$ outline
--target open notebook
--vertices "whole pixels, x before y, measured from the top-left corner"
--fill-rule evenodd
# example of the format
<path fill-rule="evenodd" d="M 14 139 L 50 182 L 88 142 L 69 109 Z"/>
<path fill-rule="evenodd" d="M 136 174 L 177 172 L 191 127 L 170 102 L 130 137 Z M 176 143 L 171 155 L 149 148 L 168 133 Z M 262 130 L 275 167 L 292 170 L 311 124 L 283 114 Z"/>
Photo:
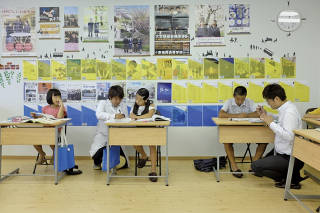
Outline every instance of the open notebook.
<path fill-rule="evenodd" d="M 157 115 L 153 115 L 152 118 L 148 118 L 142 119 L 134 120 L 130 118 L 116 119 L 111 119 L 105 122 L 108 123 L 126 123 L 134 121 L 137 122 L 145 122 L 162 121 L 170 121 L 170 118 L 168 118 L 163 116 Z"/>
<path fill-rule="evenodd" d="M 263 121 L 259 118 L 230 118 L 230 121 L 246 121 L 254 123 L 263 123 Z"/>

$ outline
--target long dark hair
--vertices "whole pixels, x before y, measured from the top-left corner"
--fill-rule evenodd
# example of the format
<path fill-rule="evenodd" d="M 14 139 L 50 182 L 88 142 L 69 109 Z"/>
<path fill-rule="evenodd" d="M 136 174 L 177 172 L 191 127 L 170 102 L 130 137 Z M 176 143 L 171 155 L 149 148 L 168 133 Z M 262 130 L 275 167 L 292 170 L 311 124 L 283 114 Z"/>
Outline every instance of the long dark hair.
<path fill-rule="evenodd" d="M 139 96 L 143 97 L 143 100 L 147 100 L 145 104 L 145 108 L 143 112 L 142 111 L 141 115 L 147 114 L 149 111 L 149 107 L 153 102 L 147 98 L 149 98 L 149 91 L 145 88 L 140 88 L 137 92 L 136 94 L 141 95 Z M 133 110 L 133 112 L 136 116 L 138 113 L 139 105 L 135 102 Z"/>

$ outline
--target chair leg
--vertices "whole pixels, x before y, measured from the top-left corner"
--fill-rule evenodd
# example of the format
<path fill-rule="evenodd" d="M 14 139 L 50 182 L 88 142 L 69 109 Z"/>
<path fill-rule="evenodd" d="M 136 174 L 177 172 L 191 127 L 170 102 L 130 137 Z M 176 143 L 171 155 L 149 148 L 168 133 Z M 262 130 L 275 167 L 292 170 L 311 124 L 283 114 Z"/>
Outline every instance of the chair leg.
<path fill-rule="evenodd" d="M 135 157 L 135 176 L 137 176 L 137 165 L 139 157 L 139 154 L 136 150 Z"/>
<path fill-rule="evenodd" d="M 248 143 L 247 142 L 247 147 L 245 152 L 242 158 L 241 163 L 243 163 L 245 158 L 247 154 L 248 153 L 249 153 L 250 159 L 252 163 L 252 158 L 250 149 L 250 145 L 252 144 Z"/>
<path fill-rule="evenodd" d="M 253 161 L 252 160 L 252 156 L 250 148 L 250 143 L 248 149 L 250 160 L 251 164 Z"/>
<path fill-rule="evenodd" d="M 162 169 L 162 165 L 161 152 L 161 146 L 158 146 L 159 154 L 158 156 L 159 160 L 159 174 L 161 177 Z"/>
<path fill-rule="evenodd" d="M 36 162 L 34 165 L 33 174 L 35 174 L 37 166 Z M 39 158 L 39 152 L 36 159 L 37 162 Z"/>

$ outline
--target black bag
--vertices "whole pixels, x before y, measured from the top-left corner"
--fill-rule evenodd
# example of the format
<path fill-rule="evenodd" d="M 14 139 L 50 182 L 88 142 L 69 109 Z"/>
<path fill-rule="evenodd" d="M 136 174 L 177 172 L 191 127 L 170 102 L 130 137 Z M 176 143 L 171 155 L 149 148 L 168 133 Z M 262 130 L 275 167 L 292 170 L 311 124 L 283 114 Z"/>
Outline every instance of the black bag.
<path fill-rule="evenodd" d="M 212 172 L 213 170 L 213 166 L 216 170 L 217 168 L 217 158 L 214 158 L 210 159 L 202 159 L 194 160 L 194 167 L 198 170 L 202 172 Z M 226 157 L 223 156 L 219 158 L 219 168 L 225 168 L 226 166 Z"/>

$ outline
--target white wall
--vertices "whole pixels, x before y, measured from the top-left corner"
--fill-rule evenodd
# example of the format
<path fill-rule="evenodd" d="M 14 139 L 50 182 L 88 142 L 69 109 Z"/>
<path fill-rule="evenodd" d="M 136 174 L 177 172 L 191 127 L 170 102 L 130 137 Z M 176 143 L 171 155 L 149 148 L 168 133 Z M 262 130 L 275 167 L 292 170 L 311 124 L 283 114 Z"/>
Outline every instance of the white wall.
<path fill-rule="evenodd" d="M 307 19 L 298 30 L 289 37 L 277 27 L 276 23 L 270 21 L 276 18 L 281 9 L 287 9 L 287 0 L 247 0 L 245 1 L 236 1 L 238 3 L 249 3 L 251 6 L 251 34 L 237 36 L 240 43 L 236 45 L 228 43 L 231 36 L 226 37 L 227 42 L 225 47 L 205 48 L 192 48 L 192 55 L 198 55 L 207 50 L 215 49 L 219 52 L 219 56 L 231 54 L 232 57 L 246 56 L 248 52 L 250 56 L 259 57 L 266 57 L 267 55 L 259 51 L 251 52 L 249 46 L 253 44 L 268 48 L 275 52 L 274 58 L 280 58 L 283 54 L 295 52 L 297 57 L 297 79 L 309 81 L 311 90 L 310 97 L 310 103 L 296 103 L 302 114 L 308 107 L 320 106 L 320 92 L 319 81 L 320 77 L 319 52 L 319 35 L 320 31 L 318 25 L 320 18 L 320 14 L 318 10 L 320 7 L 320 1 L 316 0 L 299 0 L 291 1 L 291 8 L 297 10 Z M 223 150 L 221 145 L 216 142 L 217 131 L 217 127 L 170 127 L 169 132 L 169 156 L 209 156 L 214 154 L 218 150 Z M 1 8 L 11 7 L 50 6 L 79 6 L 79 16 L 80 26 L 83 26 L 81 18 L 82 16 L 82 10 L 85 6 L 100 5 L 106 5 L 110 6 L 110 23 L 112 23 L 113 9 L 114 3 L 125 5 L 142 5 L 147 3 L 151 5 L 150 10 L 150 16 L 151 30 L 154 26 L 153 10 L 153 6 L 161 2 L 153 0 L 147 1 L 139 0 L 133 1 L 125 0 L 114 1 L 106 0 L 102 1 L 66 0 L 62 1 L 46 0 L 35 0 L 31 1 L 17 0 L 5 1 L 1 0 Z M 23 113 L 23 93 L 22 84 L 18 84 L 4 89 L 0 89 L 0 120 L 3 120 L 10 116 L 21 114 Z M 95 127 L 68 127 L 68 133 L 69 141 L 75 145 L 76 155 L 83 156 L 87 156 L 89 147 L 95 132 Z M 52 52 L 54 48 L 63 50 L 63 40 L 52 41 L 42 40 L 39 43 L 39 55 L 47 52 Z M 35 151 L 30 147 L 13 147 L 3 147 L 4 155 L 34 155 Z M 196 1 L 168 0 L 162 0 L 161 4 L 188 4 L 193 7 Z M 267 37 L 278 38 L 278 42 L 271 44 L 262 44 L 261 39 Z M 208 1 L 199 0 L 197 4 L 221 3 L 226 4 L 231 3 L 235 3 L 235 1 Z M 192 18 L 195 10 L 191 10 L 190 19 L 190 33 L 194 34 L 194 21 Z M 237 144 L 236 149 L 237 153 L 242 153 L 244 146 Z M 151 38 L 151 54 L 153 53 L 154 45 Z M 79 53 L 78 57 L 85 57 L 86 53 Z M 93 43 L 91 50 L 96 47 Z M 153 31 L 149 37 L 153 38 Z M 110 38 L 111 44 L 114 40 Z M 14 59 L 20 62 L 21 59 Z M 4 62 L 5 58 L 0 61 Z"/>

